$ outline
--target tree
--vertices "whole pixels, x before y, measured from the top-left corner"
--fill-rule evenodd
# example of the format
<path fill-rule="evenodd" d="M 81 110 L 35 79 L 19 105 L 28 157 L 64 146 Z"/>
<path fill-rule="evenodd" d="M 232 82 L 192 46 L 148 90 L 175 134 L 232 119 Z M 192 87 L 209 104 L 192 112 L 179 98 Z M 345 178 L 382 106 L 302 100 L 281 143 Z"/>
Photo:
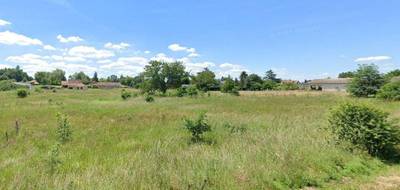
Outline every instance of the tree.
<path fill-rule="evenodd" d="M 110 82 L 119 82 L 119 79 L 117 75 L 110 75 L 112 76 L 107 77 L 107 81 Z"/>
<path fill-rule="evenodd" d="M 204 71 L 197 73 L 197 76 L 193 77 L 193 81 L 197 88 L 203 91 L 208 91 L 212 89 L 217 85 L 217 81 L 216 81 L 214 72 L 213 72 L 207 68 L 205 68 Z"/>
<path fill-rule="evenodd" d="M 385 74 L 384 77 L 386 82 L 389 82 L 393 77 L 397 77 L 400 76 L 400 69 L 396 69 L 396 70 L 391 71 Z"/>
<path fill-rule="evenodd" d="M 247 85 L 247 80 L 248 74 L 244 71 L 242 71 L 239 78 L 240 78 L 239 84 L 239 88 L 242 90 L 247 90 L 248 86 Z"/>
<path fill-rule="evenodd" d="M 282 80 L 276 77 L 277 75 L 272 71 L 274 70 L 268 70 L 265 74 L 264 80 L 269 80 L 273 81 L 277 83 L 280 83 L 281 81 Z"/>
<path fill-rule="evenodd" d="M 373 64 L 364 64 L 359 66 L 359 68 L 355 73 L 354 77 L 351 82 L 348 88 L 348 91 L 353 95 L 357 97 L 366 97 L 373 96 L 377 93 L 380 88 L 384 83 L 383 77 L 382 76 L 379 72 L 377 66 Z"/>
<path fill-rule="evenodd" d="M 0 80 L 14 80 L 18 82 L 32 80 L 32 78 L 18 66 L 15 67 L 17 68 L 8 68 L 0 69 Z"/>
<path fill-rule="evenodd" d="M 48 72 L 36 72 L 34 78 L 35 76 L 35 80 L 40 84 L 45 85 L 49 85 L 51 84 L 50 73 Z"/>
<path fill-rule="evenodd" d="M 347 71 L 349 72 L 343 72 L 338 75 L 338 78 L 353 78 L 355 75 L 355 73 L 351 71 Z"/>
<path fill-rule="evenodd" d="M 227 77 L 229 78 L 225 78 L 222 83 L 221 88 L 221 92 L 226 93 L 231 93 L 235 88 L 235 83 L 233 79 L 229 76 Z"/>
<path fill-rule="evenodd" d="M 263 85 L 263 89 L 266 90 L 274 90 L 278 87 L 278 83 L 272 80 L 267 80 L 265 81 L 264 81 Z"/>
<path fill-rule="evenodd" d="M 162 73 L 163 76 L 166 77 L 166 82 L 167 88 L 171 88 L 175 89 L 180 87 L 184 84 L 189 84 L 190 82 L 189 73 L 185 71 L 185 69 L 184 65 L 180 62 L 173 62 L 171 63 L 165 63 L 163 64 Z"/>
<path fill-rule="evenodd" d="M 66 79 L 65 75 L 65 71 L 64 71 L 60 69 L 57 69 L 53 71 L 50 74 L 50 83 L 53 85 L 61 85 L 61 81 L 65 81 Z"/>
<path fill-rule="evenodd" d="M 93 82 L 99 82 L 98 76 L 97 72 L 95 72 L 92 79 Z"/>
<path fill-rule="evenodd" d="M 90 82 L 90 77 L 88 76 L 83 72 L 80 72 L 76 73 L 72 74 L 74 75 L 69 76 L 69 79 L 72 80 L 79 80 L 83 83 L 85 84 L 89 84 Z"/>
<path fill-rule="evenodd" d="M 145 66 L 144 73 L 145 81 L 143 85 L 142 84 L 142 89 L 146 92 L 152 92 L 158 90 L 162 92 L 163 93 L 165 93 L 167 89 L 167 85 L 166 84 L 167 80 L 165 76 L 163 74 L 163 67 L 164 63 L 163 62 L 155 61 L 150 61 L 150 63 L 149 64 Z"/>
<path fill-rule="evenodd" d="M 262 83 L 263 85 L 263 81 L 261 77 L 256 74 L 252 74 L 247 77 L 248 90 L 249 89 L 254 91 L 257 90 L 261 90 L 263 88 Z"/>

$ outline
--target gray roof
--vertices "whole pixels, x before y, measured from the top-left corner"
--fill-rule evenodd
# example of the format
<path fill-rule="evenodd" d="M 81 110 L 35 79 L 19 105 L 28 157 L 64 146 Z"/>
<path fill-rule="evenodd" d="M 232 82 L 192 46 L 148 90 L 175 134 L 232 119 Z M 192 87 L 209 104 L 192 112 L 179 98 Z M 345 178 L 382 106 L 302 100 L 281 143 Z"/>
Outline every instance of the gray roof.
<path fill-rule="evenodd" d="M 312 84 L 346 84 L 350 83 L 351 79 L 352 78 L 339 78 L 337 79 L 319 79 L 313 80 L 308 83 Z"/>

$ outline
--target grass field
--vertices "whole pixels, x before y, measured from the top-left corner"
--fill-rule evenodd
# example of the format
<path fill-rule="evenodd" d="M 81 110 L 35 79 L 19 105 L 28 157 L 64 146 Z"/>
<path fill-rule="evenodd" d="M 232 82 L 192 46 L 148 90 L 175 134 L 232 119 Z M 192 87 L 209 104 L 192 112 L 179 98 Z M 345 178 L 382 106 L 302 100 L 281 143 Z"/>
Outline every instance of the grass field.
<path fill-rule="evenodd" d="M 388 168 L 388 164 L 360 152 L 348 152 L 331 142 L 331 136 L 326 130 L 328 109 L 345 101 L 364 101 L 390 113 L 392 117 L 400 118 L 400 103 L 383 102 L 373 99 L 353 99 L 341 94 L 306 93 L 302 92 L 290 93 L 269 93 L 245 94 L 239 97 L 214 93 L 210 96 L 195 98 L 156 97 L 154 103 L 146 103 L 143 97 L 133 98 L 125 101 L 120 98 L 120 90 L 89 90 L 85 91 L 59 90 L 55 93 L 47 91 L 41 93 L 35 92 L 23 99 L 17 98 L 15 92 L 0 92 L 0 189 L 294 189 L 308 186 L 323 187 L 333 181 L 361 176 L 368 176 Z M 61 164 L 53 174 L 48 164 L 49 151 L 56 142 L 57 113 L 67 114 L 72 125 L 73 133 L 72 141 L 60 147 Z M 183 127 L 183 118 L 195 118 L 199 113 L 206 112 L 213 131 L 207 134 L 205 143 L 191 143 L 189 134 Z M 223 125 L 227 124 L 248 129 L 244 132 L 232 133 Z M 15 135 L 14 122 L 20 120 L 21 126 L 19 135 Z M 5 137 L 6 131 L 10 135 L 7 142 Z"/>

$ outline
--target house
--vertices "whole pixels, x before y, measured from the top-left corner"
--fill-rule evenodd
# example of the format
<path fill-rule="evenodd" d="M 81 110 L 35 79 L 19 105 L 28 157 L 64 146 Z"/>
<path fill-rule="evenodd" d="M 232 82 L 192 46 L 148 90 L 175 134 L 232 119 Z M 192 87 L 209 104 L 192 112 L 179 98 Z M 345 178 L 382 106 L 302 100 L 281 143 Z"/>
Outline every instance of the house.
<path fill-rule="evenodd" d="M 82 90 L 87 89 L 87 86 L 83 84 L 80 80 L 70 80 L 68 81 L 62 81 L 61 84 L 63 88 L 74 89 L 78 89 Z"/>
<path fill-rule="evenodd" d="M 94 89 L 95 88 L 104 89 L 109 89 L 120 88 L 123 86 L 118 82 L 100 82 L 93 84 Z"/>
<path fill-rule="evenodd" d="M 306 88 L 308 88 L 310 90 L 332 91 L 346 91 L 348 85 L 351 81 L 351 78 L 339 78 L 337 79 L 320 79 L 312 80 L 307 83 L 306 84 Z"/>

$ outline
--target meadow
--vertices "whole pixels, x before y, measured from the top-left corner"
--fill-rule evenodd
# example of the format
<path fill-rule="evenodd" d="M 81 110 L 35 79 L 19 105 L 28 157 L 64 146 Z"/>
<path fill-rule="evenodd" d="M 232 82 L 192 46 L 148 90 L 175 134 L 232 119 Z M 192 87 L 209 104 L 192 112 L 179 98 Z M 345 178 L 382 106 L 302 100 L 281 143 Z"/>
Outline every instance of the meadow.
<path fill-rule="evenodd" d="M 309 186 L 323 188 L 328 188 L 327 184 L 347 178 L 354 178 L 373 175 L 388 168 L 390 164 L 359 151 L 351 152 L 332 142 L 332 136 L 327 129 L 329 109 L 345 101 L 360 101 L 370 104 L 390 113 L 392 118 L 400 118 L 400 102 L 386 102 L 374 99 L 355 99 L 340 93 L 307 92 L 257 93 L 244 93 L 240 96 L 234 96 L 217 92 L 195 98 L 185 97 L 155 97 L 155 102 L 147 103 L 141 96 L 122 101 L 120 90 L 105 90 L 91 89 L 86 91 L 65 90 L 33 92 L 26 98 L 17 98 L 15 91 L 0 92 L 0 189 L 300 189 Z M 72 140 L 60 148 L 60 164 L 55 172 L 50 172 L 48 160 L 50 148 L 56 143 L 57 112 L 68 116 L 72 129 Z M 196 118 L 201 112 L 206 112 L 208 123 L 213 127 L 202 143 L 194 143 L 190 141 L 190 134 L 184 128 L 184 118 Z M 15 120 L 20 122 L 19 134 L 15 134 Z M 232 126 L 242 130 L 231 130 Z"/>

